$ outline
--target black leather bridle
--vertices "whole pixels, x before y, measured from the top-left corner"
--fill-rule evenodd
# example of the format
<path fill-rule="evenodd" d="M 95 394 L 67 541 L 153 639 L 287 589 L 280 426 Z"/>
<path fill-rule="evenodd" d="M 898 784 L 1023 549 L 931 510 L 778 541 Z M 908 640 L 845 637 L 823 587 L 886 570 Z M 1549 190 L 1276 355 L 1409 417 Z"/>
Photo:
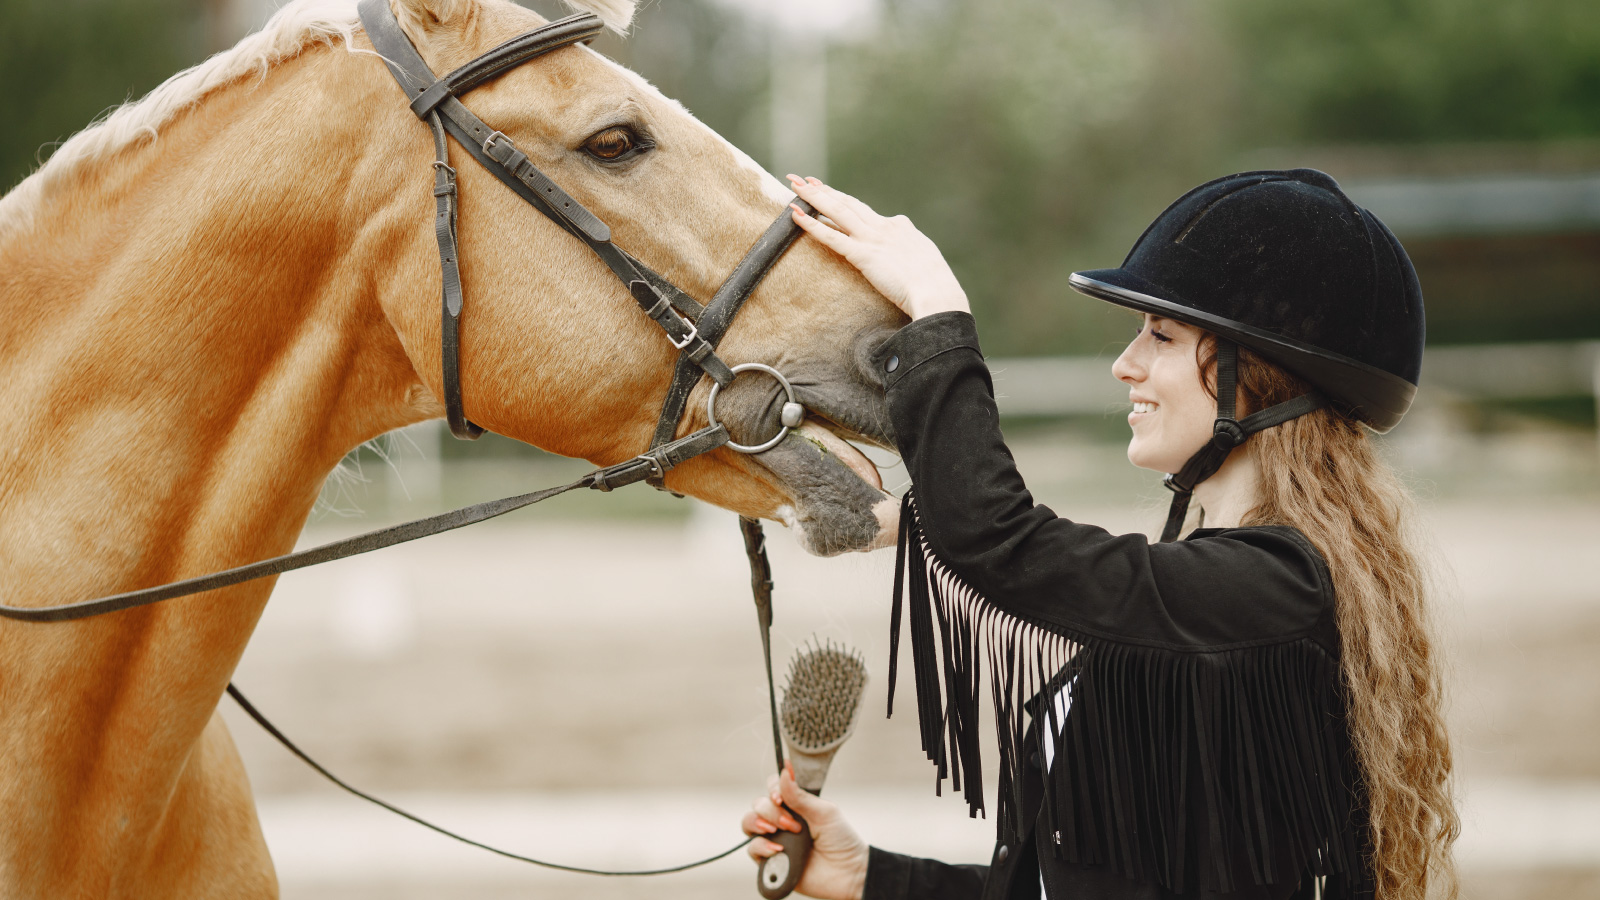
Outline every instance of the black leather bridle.
<path fill-rule="evenodd" d="M 473 524 L 581 487 L 606 491 L 644 480 L 662 488 L 666 472 L 687 460 L 724 446 L 742 453 L 757 453 L 775 446 L 805 415 L 788 380 L 774 368 L 755 362 L 729 367 L 714 351 L 734 317 L 762 279 L 800 234 L 787 209 L 767 228 L 704 307 L 610 240 L 610 228 L 542 173 L 513 142 L 465 108 L 458 96 L 513 68 L 552 51 L 592 39 L 604 26 L 593 14 L 574 15 L 515 37 L 442 77 L 436 78 L 399 26 L 388 0 L 363 0 L 357 9 L 370 40 L 411 101 L 411 109 L 433 129 L 435 230 L 440 253 L 442 280 L 442 351 L 444 398 L 452 434 L 473 440 L 484 431 L 465 417 L 459 376 L 460 322 L 464 306 L 456 233 L 457 191 L 455 170 L 448 164 L 447 134 L 519 196 L 585 244 L 623 281 L 642 310 L 661 327 L 680 352 L 649 448 L 632 459 L 596 470 L 569 484 L 467 507 L 285 555 L 176 582 L 63 605 L 44 607 L 0 606 L 0 617 L 39 622 L 76 620 L 234 585 L 367 552 Z M 786 394 L 779 433 L 759 445 L 733 443 L 725 426 L 717 422 L 715 404 L 719 392 L 743 371 L 763 371 L 776 379 Z M 675 436 L 691 393 L 703 374 L 714 382 L 706 406 L 710 424 L 679 439 Z M 810 213 L 810 206 L 797 198 L 794 203 Z"/>
<path fill-rule="evenodd" d="M 714 349 L 737 311 L 800 232 L 786 209 L 766 231 L 704 307 L 613 242 L 608 226 L 536 168 L 511 140 L 467 109 L 458 97 L 523 63 L 560 48 L 594 39 L 604 25 L 592 14 L 577 14 L 518 36 L 437 79 L 402 30 L 387 0 L 363 0 L 358 10 L 369 39 L 409 99 L 412 111 L 432 128 L 436 157 L 434 164 L 435 226 L 443 278 L 443 390 L 450 430 L 459 438 L 474 439 L 483 431 L 465 416 L 459 372 L 460 324 L 464 301 L 458 266 L 458 244 L 455 229 L 457 194 L 455 171 L 448 163 L 447 135 L 512 191 L 591 249 L 625 285 L 642 310 L 661 327 L 680 354 L 649 450 L 638 459 L 655 483 L 675 464 L 729 442 L 726 430 L 714 423 L 680 441 L 673 441 L 689 395 L 703 373 L 722 389 L 738 374 L 719 358 Z M 786 380 L 766 366 L 753 366 L 777 377 L 795 402 Z M 799 411 L 791 409 L 783 428 L 798 424 Z"/>
<path fill-rule="evenodd" d="M 598 469 L 569 484 L 450 511 L 313 548 L 188 579 L 89 600 L 48 607 L 0 606 L 0 617 L 37 623 L 78 620 L 226 587 L 364 553 L 480 522 L 581 487 L 605 491 L 644 480 L 662 488 L 665 473 L 683 461 L 725 446 L 742 453 L 759 453 L 776 445 L 804 416 L 791 385 L 775 368 L 755 362 L 729 367 L 714 351 L 735 315 L 799 232 L 787 209 L 767 228 L 704 307 L 610 240 L 610 228 L 538 170 L 507 136 L 491 128 L 459 102 L 458 96 L 519 65 L 551 51 L 593 39 L 603 26 L 594 14 L 573 15 L 513 38 L 441 78 L 436 78 L 401 29 L 387 0 L 362 0 L 357 9 L 370 41 L 411 101 L 411 108 L 433 130 L 435 229 L 441 260 L 443 390 L 450 430 L 459 438 L 476 439 L 484 430 L 465 417 L 459 373 L 461 316 L 464 308 L 456 231 L 457 197 L 456 171 L 448 164 L 448 135 L 508 187 L 587 246 L 622 280 L 641 309 L 663 329 L 680 355 L 648 450 L 631 460 Z M 776 379 L 786 394 L 777 435 L 756 446 L 737 445 L 715 417 L 716 396 L 743 371 L 763 371 Z M 706 859 L 664 869 L 619 871 L 568 866 L 502 850 L 441 827 L 350 785 L 316 762 L 270 722 L 230 683 L 226 689 L 249 715 L 292 752 L 342 789 L 449 837 L 497 854 L 561 871 L 618 876 L 657 875 L 698 867 L 736 853 L 748 840 Z M 761 525 L 756 519 L 740 518 L 762 638 L 774 747 L 780 771 L 782 764 L 770 646 L 772 580 Z M 714 382 L 707 400 L 708 425 L 682 438 L 674 438 L 691 393 L 703 374 Z M 808 213 L 813 208 L 796 197 L 795 204 Z"/>

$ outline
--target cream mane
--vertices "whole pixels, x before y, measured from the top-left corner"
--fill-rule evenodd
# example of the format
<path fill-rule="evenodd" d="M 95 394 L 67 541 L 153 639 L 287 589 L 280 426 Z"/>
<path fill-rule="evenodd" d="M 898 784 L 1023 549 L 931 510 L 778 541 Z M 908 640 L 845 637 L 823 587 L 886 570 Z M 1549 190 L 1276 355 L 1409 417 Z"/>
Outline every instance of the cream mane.
<path fill-rule="evenodd" d="M 64 142 L 42 167 L 0 200 L 0 230 L 33 208 L 38 195 L 59 178 L 84 163 L 103 158 L 141 142 L 155 141 L 161 128 L 217 90 L 248 77 L 262 78 L 271 67 L 298 55 L 312 45 L 342 42 L 348 47 L 359 24 L 355 0 L 295 0 L 276 12 L 262 29 L 243 38 L 238 44 L 170 77 L 143 98 L 124 104 Z M 633 17 L 635 0 L 564 0 L 568 6 L 597 14 L 613 31 L 624 33 Z M 474 3 L 480 0 L 454 0 L 459 3 Z"/>

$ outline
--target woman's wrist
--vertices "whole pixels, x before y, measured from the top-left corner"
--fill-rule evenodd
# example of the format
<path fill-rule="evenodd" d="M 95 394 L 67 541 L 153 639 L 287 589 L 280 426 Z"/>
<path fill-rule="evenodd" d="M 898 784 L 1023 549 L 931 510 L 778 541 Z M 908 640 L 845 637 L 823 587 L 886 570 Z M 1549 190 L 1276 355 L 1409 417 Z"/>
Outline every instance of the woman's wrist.
<path fill-rule="evenodd" d="M 912 296 L 907 303 L 912 320 L 916 320 L 941 313 L 954 311 L 970 313 L 970 305 L 964 291 L 957 287 L 952 291 L 942 291 L 921 296 Z"/>
<path fill-rule="evenodd" d="M 855 860 L 846 896 L 852 900 L 864 900 L 864 892 L 865 884 L 870 865 L 871 848 L 863 842 Z"/>

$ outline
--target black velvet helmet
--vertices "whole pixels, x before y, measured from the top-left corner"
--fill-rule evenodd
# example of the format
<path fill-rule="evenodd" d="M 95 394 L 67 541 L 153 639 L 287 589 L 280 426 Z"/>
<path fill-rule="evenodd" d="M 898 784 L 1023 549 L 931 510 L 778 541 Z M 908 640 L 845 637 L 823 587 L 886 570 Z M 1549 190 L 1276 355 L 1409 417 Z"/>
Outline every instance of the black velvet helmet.
<path fill-rule="evenodd" d="M 1397 239 L 1375 216 L 1350 201 L 1332 177 L 1312 169 L 1238 173 L 1203 184 L 1174 202 L 1147 228 L 1120 268 L 1072 273 L 1069 284 L 1081 292 L 1143 312 L 1182 321 L 1243 344 L 1314 385 L 1339 409 L 1382 432 L 1394 427 L 1408 409 L 1416 391 L 1424 341 L 1423 301 L 1415 270 Z"/>
<path fill-rule="evenodd" d="M 1194 486 L 1218 470 L 1231 450 L 1255 432 L 1329 405 L 1383 433 L 1399 422 L 1414 398 L 1420 371 L 1425 329 L 1421 289 L 1411 262 L 1396 238 L 1375 216 L 1350 201 L 1332 177 L 1312 169 L 1244 172 L 1202 184 L 1173 203 L 1148 227 L 1119 268 L 1072 273 L 1068 283 L 1083 293 L 1143 312 L 1191 324 L 1218 336 L 1218 414 L 1212 440 L 1166 481 L 1176 495 L 1162 540 L 1176 538 Z M 1239 343 L 1313 384 L 1315 392 L 1235 420 L 1234 397 Z"/>

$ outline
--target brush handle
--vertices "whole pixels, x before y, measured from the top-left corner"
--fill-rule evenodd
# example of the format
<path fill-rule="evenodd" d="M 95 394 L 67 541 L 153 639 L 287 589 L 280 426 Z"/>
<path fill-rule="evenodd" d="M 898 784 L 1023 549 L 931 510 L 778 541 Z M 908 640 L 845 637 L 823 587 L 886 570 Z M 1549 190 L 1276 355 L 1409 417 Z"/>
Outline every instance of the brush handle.
<path fill-rule="evenodd" d="M 781 900 L 791 893 L 802 877 L 810 856 L 813 842 L 809 826 L 805 819 L 785 805 L 784 810 L 797 821 L 801 829 L 798 833 L 782 830 L 764 837 L 783 847 L 782 851 L 762 861 L 758 871 L 758 889 L 762 897 L 768 900 Z"/>

